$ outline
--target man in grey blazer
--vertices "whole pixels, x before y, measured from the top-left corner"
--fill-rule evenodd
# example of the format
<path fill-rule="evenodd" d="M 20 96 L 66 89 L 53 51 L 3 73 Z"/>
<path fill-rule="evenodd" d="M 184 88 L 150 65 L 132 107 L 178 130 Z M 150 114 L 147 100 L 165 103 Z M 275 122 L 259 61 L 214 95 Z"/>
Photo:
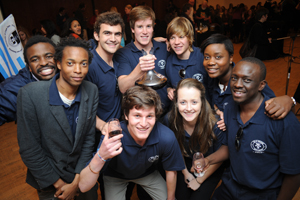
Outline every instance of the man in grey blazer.
<path fill-rule="evenodd" d="M 56 49 L 55 58 L 59 72 L 51 81 L 30 83 L 19 90 L 18 99 L 17 98 L 18 141 L 20 148 L 20 154 L 23 161 L 28 168 L 27 177 L 26 182 L 38 190 L 39 199 L 97 199 L 97 185 L 90 191 L 82 194 L 78 188 L 79 174 L 86 164 L 91 159 L 95 137 L 95 123 L 98 100 L 98 91 L 96 85 L 84 80 L 88 71 L 88 67 L 92 59 L 92 55 L 88 49 L 88 44 L 83 41 L 70 38 L 63 39 Z"/>

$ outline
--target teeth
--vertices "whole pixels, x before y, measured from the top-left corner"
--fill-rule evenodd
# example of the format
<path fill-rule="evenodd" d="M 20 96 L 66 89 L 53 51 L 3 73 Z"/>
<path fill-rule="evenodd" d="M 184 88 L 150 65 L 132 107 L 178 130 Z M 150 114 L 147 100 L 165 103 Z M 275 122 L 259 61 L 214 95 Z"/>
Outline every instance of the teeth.
<path fill-rule="evenodd" d="M 49 69 L 45 68 L 47 69 L 42 69 L 41 71 L 46 73 L 47 72 L 51 72 L 52 70 L 53 69 Z"/>

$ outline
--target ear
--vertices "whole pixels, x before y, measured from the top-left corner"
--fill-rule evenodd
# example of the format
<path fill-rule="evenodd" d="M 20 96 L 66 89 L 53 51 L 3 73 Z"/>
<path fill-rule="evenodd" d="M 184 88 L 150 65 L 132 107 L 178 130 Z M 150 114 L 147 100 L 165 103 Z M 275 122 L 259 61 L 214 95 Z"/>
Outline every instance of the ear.
<path fill-rule="evenodd" d="M 135 29 L 131 28 L 131 31 L 134 35 L 134 30 Z"/>
<path fill-rule="evenodd" d="M 263 90 L 267 83 L 266 80 L 264 80 L 260 82 L 259 88 L 259 92 L 261 92 Z"/>
<path fill-rule="evenodd" d="M 61 70 L 61 65 L 60 61 L 57 61 L 56 64 L 58 69 Z"/>
<path fill-rule="evenodd" d="M 128 121 L 128 118 L 126 114 L 124 114 L 125 119 Z"/>
<path fill-rule="evenodd" d="M 99 34 L 95 32 L 94 33 L 94 37 L 96 41 L 99 41 Z"/>
<path fill-rule="evenodd" d="M 233 62 L 233 55 L 230 55 L 230 64 L 234 63 Z"/>

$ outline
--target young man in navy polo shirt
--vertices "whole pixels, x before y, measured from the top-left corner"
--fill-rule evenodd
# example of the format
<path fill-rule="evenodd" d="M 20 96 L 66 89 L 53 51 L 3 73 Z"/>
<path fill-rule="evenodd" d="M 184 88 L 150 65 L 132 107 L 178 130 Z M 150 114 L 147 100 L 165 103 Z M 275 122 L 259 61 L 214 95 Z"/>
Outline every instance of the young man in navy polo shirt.
<path fill-rule="evenodd" d="M 151 8 L 147 6 L 137 6 L 130 11 L 129 17 L 132 34 L 134 40 L 123 48 L 119 49 L 115 54 L 115 58 L 119 64 L 117 72 L 120 91 L 124 94 L 130 87 L 134 86 L 136 81 L 142 78 L 143 75 L 149 70 L 155 69 L 159 73 L 165 76 L 165 67 L 168 54 L 167 48 L 165 43 L 157 42 L 152 39 L 153 35 L 155 19 L 155 14 Z M 166 87 L 158 90 L 157 91 L 161 98 L 163 108 L 166 112 L 170 103 L 170 102 L 167 96 Z M 143 56 L 142 50 L 146 51 L 148 55 L 152 47 L 154 48 L 154 55 Z"/>
<path fill-rule="evenodd" d="M 156 91 L 148 87 L 135 86 L 128 89 L 125 93 L 122 100 L 122 107 L 126 121 L 121 122 L 122 131 L 123 137 L 119 136 L 115 136 L 109 139 L 110 141 L 115 137 L 121 137 L 122 147 L 118 146 L 117 141 L 112 145 L 118 152 L 115 153 L 116 156 L 107 162 L 107 167 L 104 172 L 104 181 L 105 195 L 106 199 L 125 199 L 126 187 L 129 182 L 133 182 L 142 186 L 151 197 L 153 199 L 160 200 L 164 199 L 175 200 L 176 176 L 178 171 L 185 168 L 183 159 L 181 154 L 180 149 L 174 134 L 170 129 L 157 121 L 162 111 L 160 98 Z M 105 136 L 103 142 L 101 141 L 99 145 L 99 150 L 92 160 L 89 166 L 86 167 L 81 174 L 80 189 L 83 191 L 87 190 L 94 185 L 99 175 L 99 171 L 105 161 L 114 155 L 105 153 L 101 154 L 102 149 L 106 148 L 107 136 Z M 166 182 L 162 177 L 157 169 L 159 163 L 161 163 L 166 173 Z M 117 155 L 121 150 L 121 154 Z"/>
<path fill-rule="evenodd" d="M 264 114 L 265 110 L 264 106 L 269 97 L 261 93 L 266 84 L 265 78 L 266 74 L 266 68 L 262 61 L 251 57 L 243 59 L 233 68 L 230 85 L 234 102 L 227 104 L 225 111 L 224 116 L 227 127 L 227 139 L 218 151 L 206 158 L 206 163 L 211 164 L 227 159 L 229 156 L 231 162 L 230 171 L 223 173 L 222 184 L 215 192 L 213 198 L 214 199 L 280 199 L 284 200 L 293 198 L 300 185 L 300 163 L 299 159 L 300 155 L 300 136 L 299 134 L 300 126 L 299 122 L 291 111 L 285 118 L 280 120 L 273 120 Z"/>
<path fill-rule="evenodd" d="M 17 102 L 18 140 L 21 158 L 28 168 L 26 182 L 38 190 L 39 199 L 97 199 L 97 187 L 93 187 L 91 191 L 83 194 L 78 190 L 79 174 L 89 160 L 91 159 L 95 140 L 95 131 L 96 113 L 98 102 L 98 92 L 96 86 L 88 81 L 84 81 L 92 55 L 89 50 L 88 43 L 70 37 L 62 40 L 58 45 L 54 56 L 58 67 L 60 71 L 51 81 L 35 82 L 26 85 L 19 90 Z"/>
<path fill-rule="evenodd" d="M 122 95 L 118 87 L 116 75 L 116 70 L 120 64 L 113 59 L 113 57 L 115 52 L 119 49 L 124 29 L 124 23 L 119 13 L 113 12 L 106 12 L 99 15 L 96 20 L 94 27 L 94 37 L 98 44 L 96 48 L 91 51 L 93 55 L 93 59 L 91 64 L 89 67 L 89 71 L 86 77 L 86 79 L 93 83 L 97 85 L 100 97 L 98 107 L 97 113 L 96 128 L 101 131 L 108 120 L 112 118 L 121 118 L 121 101 Z"/>

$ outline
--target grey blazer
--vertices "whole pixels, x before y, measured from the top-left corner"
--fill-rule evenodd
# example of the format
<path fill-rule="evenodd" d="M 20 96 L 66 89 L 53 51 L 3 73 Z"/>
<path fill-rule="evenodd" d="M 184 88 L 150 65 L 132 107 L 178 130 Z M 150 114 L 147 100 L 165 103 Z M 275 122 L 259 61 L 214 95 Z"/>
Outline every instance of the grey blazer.
<path fill-rule="evenodd" d="M 20 149 L 19 151 L 23 161 L 28 168 L 26 182 L 37 189 L 41 189 L 50 186 L 60 178 L 66 182 L 71 183 L 77 173 L 80 173 L 92 156 L 95 139 L 95 132 L 96 114 L 98 102 L 98 89 L 94 84 L 87 81 L 83 81 L 82 86 L 78 120 L 74 143 L 70 126 L 62 106 L 53 106 L 49 105 L 49 87 L 54 79 L 47 81 L 41 81 L 28 84 L 19 90 L 17 101 L 17 125 L 18 141 Z"/>

